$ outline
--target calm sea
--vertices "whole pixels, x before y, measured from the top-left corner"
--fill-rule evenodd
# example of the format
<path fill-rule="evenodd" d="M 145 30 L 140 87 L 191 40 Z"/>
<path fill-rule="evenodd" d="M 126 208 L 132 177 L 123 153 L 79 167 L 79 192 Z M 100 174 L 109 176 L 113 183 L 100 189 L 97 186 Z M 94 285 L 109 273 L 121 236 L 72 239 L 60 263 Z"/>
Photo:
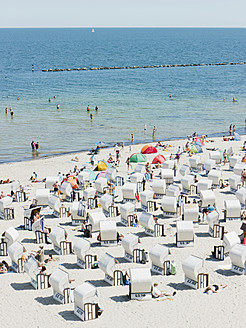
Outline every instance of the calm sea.
<path fill-rule="evenodd" d="M 59 153 L 77 151 L 94 147 L 97 141 L 103 141 L 109 144 L 122 141 L 129 142 L 131 132 L 135 137 L 135 141 L 151 141 L 153 125 L 157 128 L 156 138 L 161 139 L 185 136 L 194 132 L 212 134 L 227 131 L 229 124 L 234 124 L 243 131 L 246 105 L 246 65 L 234 66 L 212 66 L 173 68 L 164 68 L 88 71 L 42 72 L 42 69 L 90 67 L 101 66 L 124 66 L 232 62 L 246 61 L 246 29 L 151 29 L 95 29 L 94 33 L 89 29 L 0 29 L 0 162 L 23 160 L 32 158 L 30 143 L 33 139 L 40 142 L 40 157 Z M 97 104 L 99 108 L 98 114 L 93 110 L 93 122 L 86 110 L 87 105 L 94 109 Z M 5 114 L 5 107 L 14 109 L 14 119 Z M 144 134 L 143 124 L 147 124 L 147 133 Z M 237 99 L 236 103 L 231 102 L 233 97 Z M 32 73 L 32 63 L 36 69 Z M 61 110 L 56 110 L 58 103 Z M 167 94 L 172 94 L 171 100 Z"/>

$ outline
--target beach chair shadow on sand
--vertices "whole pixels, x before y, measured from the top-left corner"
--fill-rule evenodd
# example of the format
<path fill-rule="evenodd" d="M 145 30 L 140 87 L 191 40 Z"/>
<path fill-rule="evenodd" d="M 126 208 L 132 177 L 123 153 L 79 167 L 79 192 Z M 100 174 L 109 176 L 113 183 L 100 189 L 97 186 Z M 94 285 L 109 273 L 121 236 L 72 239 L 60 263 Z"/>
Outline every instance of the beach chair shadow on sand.
<path fill-rule="evenodd" d="M 232 269 L 218 269 L 214 272 L 216 272 L 221 275 L 224 276 L 230 277 L 232 276 L 236 276 L 236 275 L 235 273 L 230 270 Z"/>
<path fill-rule="evenodd" d="M 64 320 L 69 321 L 77 321 L 78 323 L 78 321 L 82 322 L 81 321 L 74 313 L 74 311 L 64 310 L 66 311 L 62 311 L 58 313 Z"/>
<path fill-rule="evenodd" d="M 51 305 L 58 305 L 58 304 L 53 298 L 53 296 L 49 296 L 47 297 L 36 297 L 35 300 L 36 301 L 41 304 L 46 306 Z"/>
<path fill-rule="evenodd" d="M 117 295 L 119 296 L 114 296 L 110 297 L 111 301 L 112 299 L 113 301 L 119 303 L 117 302 L 122 303 L 126 303 L 130 301 L 130 299 L 128 295 Z"/>
<path fill-rule="evenodd" d="M 175 289 L 176 290 L 190 290 L 192 289 L 188 286 L 184 284 L 186 283 L 170 283 L 166 285 L 169 286 Z"/>
<path fill-rule="evenodd" d="M 24 283 L 12 283 L 10 284 L 13 289 L 17 291 L 20 291 L 33 290 L 33 288 L 31 284 L 29 283 L 31 282 L 26 282 Z"/>

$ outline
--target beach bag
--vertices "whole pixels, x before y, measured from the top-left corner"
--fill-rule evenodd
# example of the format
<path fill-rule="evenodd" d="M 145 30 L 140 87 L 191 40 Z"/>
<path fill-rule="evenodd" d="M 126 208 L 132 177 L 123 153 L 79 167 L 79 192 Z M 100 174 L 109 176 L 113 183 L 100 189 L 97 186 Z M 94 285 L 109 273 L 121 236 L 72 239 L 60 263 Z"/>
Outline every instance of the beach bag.
<path fill-rule="evenodd" d="M 173 262 L 171 263 L 170 274 L 175 275 L 177 272 L 177 266 L 175 262 Z"/>

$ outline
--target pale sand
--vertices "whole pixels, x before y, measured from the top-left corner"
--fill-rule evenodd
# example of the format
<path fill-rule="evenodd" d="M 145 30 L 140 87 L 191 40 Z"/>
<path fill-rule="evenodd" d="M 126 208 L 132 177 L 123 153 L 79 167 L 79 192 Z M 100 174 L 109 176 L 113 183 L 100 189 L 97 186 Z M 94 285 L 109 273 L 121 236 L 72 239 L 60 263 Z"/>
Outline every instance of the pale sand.
<path fill-rule="evenodd" d="M 40 290 L 34 290 L 30 284 L 30 280 L 28 274 L 19 274 L 13 273 L 0 276 L 0 309 L 1 327 L 79 327 L 83 326 L 90 327 L 151 327 L 155 326 L 168 327 L 235 327 L 243 324 L 245 308 L 245 301 L 246 281 L 245 276 L 241 276 L 231 273 L 229 269 L 222 270 L 218 266 L 230 264 L 230 260 L 220 261 L 210 259 L 210 255 L 214 245 L 219 245 L 221 241 L 208 236 L 208 225 L 201 225 L 195 229 L 195 246 L 191 248 L 176 248 L 174 241 L 175 225 L 171 226 L 175 219 L 164 219 L 167 230 L 167 237 L 157 238 L 140 235 L 143 248 L 148 251 L 157 243 L 162 243 L 169 246 L 171 250 L 170 259 L 174 259 L 177 264 L 177 274 L 173 276 L 152 276 L 152 282 L 158 282 L 161 290 L 168 292 L 177 290 L 177 294 L 172 301 L 128 301 L 128 287 L 110 287 L 103 282 L 104 274 L 100 269 L 94 270 L 83 270 L 76 267 L 76 255 L 62 256 L 55 256 L 56 261 L 47 265 L 50 273 L 61 263 L 68 269 L 71 279 L 75 279 L 74 287 L 88 280 L 98 286 L 99 304 L 105 311 L 99 319 L 82 323 L 73 313 L 73 304 L 61 305 L 52 300 L 52 289 Z M 37 172 L 39 178 L 55 175 L 60 171 L 65 173 L 71 169 L 77 164 L 79 167 L 90 158 L 86 153 L 78 153 L 79 163 L 70 163 L 71 158 L 76 154 L 24 162 L 5 164 L 0 165 L 0 179 L 18 179 L 22 185 L 30 184 L 29 179 L 33 171 Z M 210 283 L 228 284 L 227 288 L 220 293 L 212 295 L 205 295 L 202 290 L 192 290 L 184 285 L 184 276 L 181 265 L 190 253 L 206 259 L 205 267 L 210 276 Z M 0 220 L 0 234 L 12 225 L 17 226 L 23 224 L 23 203 L 14 203 L 15 211 L 15 220 L 10 222 Z M 123 246 L 105 248 L 98 245 L 92 248 L 92 253 L 98 254 L 99 258 L 107 251 L 118 259 L 123 257 Z M 28 251 L 37 250 L 39 246 L 34 243 L 34 232 L 20 230 L 20 240 L 26 247 Z M 235 153 L 240 153 L 240 147 L 246 138 L 239 142 L 224 142 L 219 138 L 215 138 L 216 142 L 207 144 L 206 147 L 218 147 L 223 150 L 232 146 Z M 140 151 L 142 145 L 134 145 L 130 154 L 128 145 L 121 154 L 121 164 L 119 168 L 119 173 L 127 177 L 125 160 L 131 153 Z M 217 197 L 217 206 L 222 217 L 223 204 L 225 199 L 234 199 L 234 195 L 228 193 L 228 188 L 214 191 Z M 164 153 L 161 149 L 159 153 L 167 157 L 176 152 L 177 146 L 185 144 L 185 139 L 167 142 L 175 146 Z M 134 233 L 143 232 L 142 228 L 127 228 L 119 226 L 117 230 L 125 235 L 130 232 Z M 226 230 L 240 232 L 240 222 L 226 222 Z M 80 233 L 72 231 L 73 227 L 69 223 L 66 228 L 69 235 L 68 239 L 74 242 Z M 113 153 L 112 149 L 103 149 L 96 159 L 107 159 L 109 152 Z M 32 200 L 36 189 L 45 186 L 41 183 L 31 185 L 30 197 Z M 118 268 L 144 267 L 140 264 L 129 264 L 121 263 Z M 52 227 L 58 225 L 59 219 L 47 219 L 46 224 Z M 183 163 L 188 163 L 188 155 L 184 153 L 181 157 L 179 168 Z M 10 185 L 0 185 L 0 191 L 10 193 Z M 228 163 L 223 169 L 223 178 L 229 178 Z M 209 158 L 206 149 L 202 155 L 203 160 Z M 46 255 L 53 245 L 45 245 Z M 70 222 L 72 219 L 61 219 L 60 223 Z M 0 260 L 5 259 L 10 264 L 10 257 L 1 257 Z M 148 155 L 149 162 L 153 159 L 154 155 Z M 150 263 L 146 263 L 145 267 L 150 267 Z M 180 178 L 179 172 L 175 180 Z"/>

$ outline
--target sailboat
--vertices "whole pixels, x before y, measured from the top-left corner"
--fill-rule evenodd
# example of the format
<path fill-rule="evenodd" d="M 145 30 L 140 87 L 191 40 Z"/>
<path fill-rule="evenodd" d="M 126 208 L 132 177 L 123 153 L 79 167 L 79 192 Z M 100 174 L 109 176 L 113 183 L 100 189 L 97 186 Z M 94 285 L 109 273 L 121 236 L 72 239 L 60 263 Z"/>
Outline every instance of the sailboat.
<path fill-rule="evenodd" d="M 93 32 L 94 34 L 95 31 L 93 27 L 91 32 Z"/>

